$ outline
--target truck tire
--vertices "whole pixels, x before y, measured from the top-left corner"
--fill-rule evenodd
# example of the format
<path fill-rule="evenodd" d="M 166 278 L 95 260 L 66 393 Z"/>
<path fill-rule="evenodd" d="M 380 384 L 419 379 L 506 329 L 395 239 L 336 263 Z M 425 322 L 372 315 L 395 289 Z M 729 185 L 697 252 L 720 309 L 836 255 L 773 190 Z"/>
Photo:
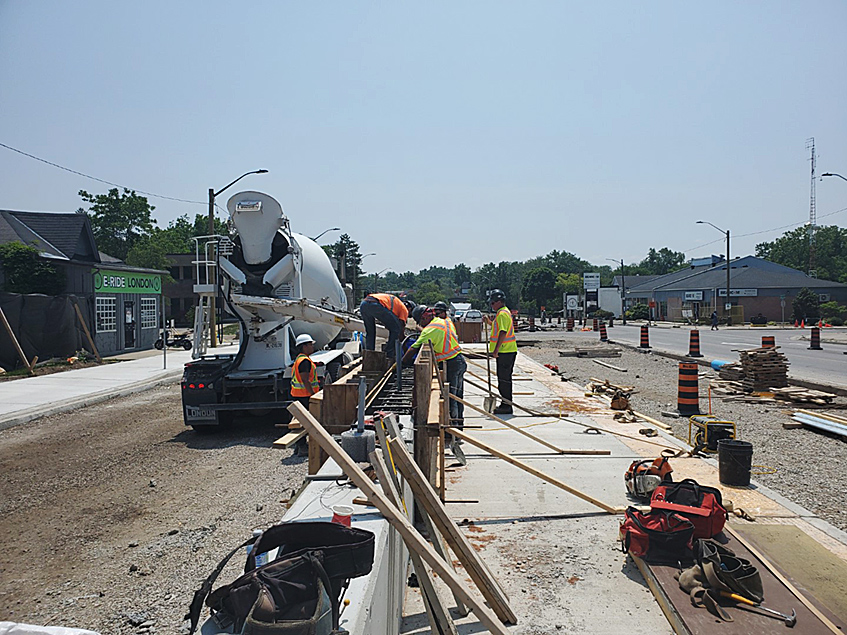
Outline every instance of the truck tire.
<path fill-rule="evenodd" d="M 325 384 L 330 384 L 334 383 L 339 379 L 341 371 L 342 363 L 338 359 L 327 364 L 326 369 L 325 380 Z"/>

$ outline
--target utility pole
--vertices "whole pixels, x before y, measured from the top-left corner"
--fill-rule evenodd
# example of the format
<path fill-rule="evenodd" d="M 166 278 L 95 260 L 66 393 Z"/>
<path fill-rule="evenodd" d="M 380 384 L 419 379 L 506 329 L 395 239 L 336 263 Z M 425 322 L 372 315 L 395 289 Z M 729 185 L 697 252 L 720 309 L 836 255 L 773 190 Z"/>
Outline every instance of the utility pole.
<path fill-rule="evenodd" d="M 725 233 L 726 239 L 726 302 L 724 306 L 724 312 L 727 317 L 727 325 L 729 325 L 731 321 L 731 286 L 730 282 L 731 270 L 730 241 L 730 230 L 728 229 L 725 231 L 708 221 L 697 220 L 696 224 L 708 224 L 720 232 Z"/>
<path fill-rule="evenodd" d="M 808 232 L 809 238 L 809 261 L 808 276 L 816 278 L 816 189 L 815 182 L 816 166 L 815 143 L 814 136 L 806 140 L 806 148 L 811 151 L 810 161 L 811 165 L 810 207 L 810 216 Z"/>

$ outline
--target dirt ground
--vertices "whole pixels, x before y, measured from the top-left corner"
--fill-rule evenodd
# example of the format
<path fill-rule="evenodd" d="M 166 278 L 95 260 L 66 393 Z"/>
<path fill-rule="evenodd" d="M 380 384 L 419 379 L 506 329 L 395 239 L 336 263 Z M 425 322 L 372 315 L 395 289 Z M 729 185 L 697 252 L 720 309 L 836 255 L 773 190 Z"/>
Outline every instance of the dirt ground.
<path fill-rule="evenodd" d="M 178 385 L 170 385 L 0 432 L 0 536 L 4 547 L 0 552 L 0 619 L 42 624 L 90 628 L 104 634 L 185 632 L 184 616 L 193 593 L 218 562 L 256 529 L 280 520 L 293 488 L 299 488 L 306 471 L 304 459 L 270 447 L 281 432 L 271 427 L 250 425 L 212 435 L 199 435 L 182 424 Z M 231 582 L 244 560 L 235 557 L 220 579 Z"/>

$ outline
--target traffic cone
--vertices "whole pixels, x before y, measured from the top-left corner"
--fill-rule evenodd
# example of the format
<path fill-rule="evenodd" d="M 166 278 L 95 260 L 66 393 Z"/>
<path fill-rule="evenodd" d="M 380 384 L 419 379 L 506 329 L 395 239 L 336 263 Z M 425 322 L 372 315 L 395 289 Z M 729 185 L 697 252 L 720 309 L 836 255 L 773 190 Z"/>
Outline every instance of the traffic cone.
<path fill-rule="evenodd" d="M 799 327 L 799 324 L 797 320 L 795 318 L 794 327 L 797 328 Z"/>
<path fill-rule="evenodd" d="M 804 319 L 802 320 L 801 321 L 800 328 L 803 329 L 805 328 L 805 323 Z"/>

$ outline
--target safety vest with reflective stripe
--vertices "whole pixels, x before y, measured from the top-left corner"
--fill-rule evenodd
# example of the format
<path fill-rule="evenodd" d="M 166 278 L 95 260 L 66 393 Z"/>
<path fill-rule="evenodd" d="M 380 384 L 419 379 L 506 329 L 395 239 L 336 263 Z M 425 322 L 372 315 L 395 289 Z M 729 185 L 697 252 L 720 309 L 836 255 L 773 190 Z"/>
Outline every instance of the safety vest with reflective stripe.
<path fill-rule="evenodd" d="M 316 393 L 320 390 L 320 384 L 317 375 L 315 363 L 306 354 L 301 354 L 295 359 L 291 382 L 291 397 L 308 397 Z M 308 377 L 305 381 L 300 373 L 299 366 L 303 360 L 308 360 L 310 365 Z"/>
<path fill-rule="evenodd" d="M 516 352 L 517 348 L 516 339 L 513 326 L 513 322 L 510 310 L 504 306 L 499 309 L 492 322 L 490 335 L 489 350 L 493 352 L 496 346 L 500 331 L 499 322 L 498 318 L 504 314 L 508 319 L 508 329 L 505 330 L 505 334 L 499 352 Z"/>
<path fill-rule="evenodd" d="M 376 300 L 395 315 L 401 322 L 406 322 L 408 318 L 408 310 L 403 302 L 395 296 L 391 294 L 386 294 L 378 293 L 376 294 L 369 294 L 368 297 Z"/>
<path fill-rule="evenodd" d="M 443 361 L 451 359 L 457 356 L 462 351 L 459 343 L 447 321 L 441 318 L 433 318 L 429 324 L 423 329 L 421 338 L 435 331 L 440 334 L 440 342 L 436 339 L 433 340 L 433 345 L 436 355 L 436 361 Z"/>

